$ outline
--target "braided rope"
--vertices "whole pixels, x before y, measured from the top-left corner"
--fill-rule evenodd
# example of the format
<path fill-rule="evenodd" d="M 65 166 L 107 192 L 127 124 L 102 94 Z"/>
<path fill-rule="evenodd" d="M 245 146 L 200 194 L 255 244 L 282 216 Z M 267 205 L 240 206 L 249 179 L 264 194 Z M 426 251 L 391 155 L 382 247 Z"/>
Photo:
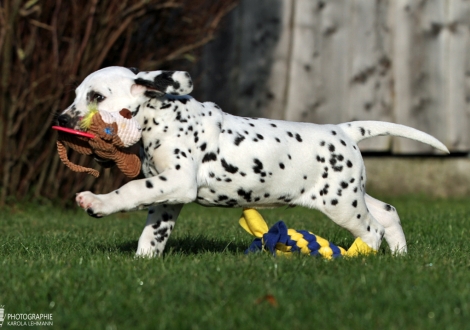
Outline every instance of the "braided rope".
<path fill-rule="evenodd" d="M 360 255 L 374 254 L 377 253 L 358 237 L 347 251 L 343 248 L 338 246 L 319 236 L 304 230 L 300 230 L 288 229 L 283 221 L 279 221 L 269 229 L 263 217 L 254 209 L 245 209 L 239 221 L 240 225 L 250 234 L 257 237 L 245 252 L 247 253 L 267 250 L 274 255 L 281 255 L 288 256 L 295 252 L 315 256 L 321 256 L 327 259 L 337 258 L 342 256 L 353 257 Z"/>
<path fill-rule="evenodd" d="M 87 154 L 74 149 L 77 148 L 83 151 L 87 150 L 86 149 L 82 149 L 77 145 L 73 143 L 70 143 L 70 141 L 62 140 L 58 140 L 57 143 L 57 148 L 59 156 L 59 157 L 63 163 L 73 171 L 78 172 L 84 172 L 91 175 L 95 177 L 99 177 L 99 173 L 96 169 L 89 168 L 76 164 L 73 163 L 68 159 L 66 145 L 70 146 L 75 150 L 83 154 Z"/>

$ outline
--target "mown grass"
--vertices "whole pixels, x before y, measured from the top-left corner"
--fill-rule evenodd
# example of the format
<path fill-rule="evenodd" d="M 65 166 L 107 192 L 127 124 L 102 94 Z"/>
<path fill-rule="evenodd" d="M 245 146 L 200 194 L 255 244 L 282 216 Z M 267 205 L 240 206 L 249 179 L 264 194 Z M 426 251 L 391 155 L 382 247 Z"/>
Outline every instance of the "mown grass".
<path fill-rule="evenodd" d="M 54 328 L 87 329 L 282 329 L 286 328 L 363 329 L 464 329 L 470 321 L 470 214 L 470 199 L 432 200 L 425 197 L 409 196 L 398 198 L 387 198 L 399 211 L 409 244 L 409 254 L 404 257 L 392 257 L 384 244 L 379 255 L 330 261 L 300 255 L 289 259 L 272 257 L 267 254 L 245 255 L 244 251 L 253 239 L 238 226 L 239 209 L 212 209 L 191 205 L 186 206 L 169 241 L 166 254 L 160 259 L 134 259 L 134 253 L 146 213 L 123 213 L 101 219 L 91 218 L 78 210 L 64 210 L 50 205 L 20 204 L 0 210 L 0 305 L 5 305 L 5 313 L 53 313 Z M 310 230 L 347 249 L 354 239 L 318 212 L 297 208 L 262 211 L 270 225 L 282 218 L 290 228 Z"/>

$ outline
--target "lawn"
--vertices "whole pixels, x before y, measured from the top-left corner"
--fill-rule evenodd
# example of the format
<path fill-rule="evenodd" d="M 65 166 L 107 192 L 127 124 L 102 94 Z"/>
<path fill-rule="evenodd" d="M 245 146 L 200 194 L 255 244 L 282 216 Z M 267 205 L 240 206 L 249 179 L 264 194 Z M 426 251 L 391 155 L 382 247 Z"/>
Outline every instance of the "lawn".
<path fill-rule="evenodd" d="M 392 257 L 384 243 L 378 255 L 329 261 L 312 257 L 276 258 L 266 254 L 245 255 L 244 251 L 253 239 L 237 224 L 241 209 L 212 209 L 190 204 L 184 208 L 162 259 L 134 259 L 134 253 L 145 219 L 145 212 L 123 213 L 97 220 L 74 208 L 68 210 L 45 204 L 20 204 L 0 209 L 0 305 L 4 305 L 5 313 L 53 313 L 53 328 L 84 329 L 388 329 L 464 329 L 470 323 L 470 199 L 430 199 L 419 195 L 382 199 L 397 207 L 407 236 L 409 253 L 406 257 Z M 354 239 L 320 213 L 300 208 L 283 208 L 261 212 L 270 224 L 282 218 L 290 228 L 310 230 L 347 249 Z"/>

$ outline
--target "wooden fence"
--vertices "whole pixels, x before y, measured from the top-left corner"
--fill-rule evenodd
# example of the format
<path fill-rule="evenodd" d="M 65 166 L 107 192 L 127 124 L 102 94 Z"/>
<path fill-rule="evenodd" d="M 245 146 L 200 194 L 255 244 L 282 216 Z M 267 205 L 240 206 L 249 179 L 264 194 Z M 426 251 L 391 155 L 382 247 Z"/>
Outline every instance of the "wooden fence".
<path fill-rule="evenodd" d="M 200 89 L 198 97 L 217 102 L 228 112 L 244 115 L 321 123 L 336 123 L 354 120 L 382 120 L 408 125 L 430 133 L 442 141 L 454 152 L 468 152 L 470 148 L 469 122 L 470 106 L 470 1 L 460 0 L 328 0 L 243 0 L 226 22 L 225 27 L 216 41 L 206 47 L 196 80 L 196 87 Z M 362 142 L 361 149 L 365 151 L 388 151 L 397 154 L 434 153 L 430 147 L 406 139 L 381 137 Z"/>

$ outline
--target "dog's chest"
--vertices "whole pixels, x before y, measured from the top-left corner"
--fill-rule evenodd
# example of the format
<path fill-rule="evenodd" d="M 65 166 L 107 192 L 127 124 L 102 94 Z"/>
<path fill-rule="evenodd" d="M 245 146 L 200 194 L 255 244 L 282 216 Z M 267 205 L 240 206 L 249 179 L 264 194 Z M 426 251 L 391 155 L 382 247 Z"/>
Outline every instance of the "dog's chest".
<path fill-rule="evenodd" d="M 144 105 L 142 117 L 142 154 L 144 175 L 148 177 L 153 176 L 169 168 L 184 168 L 189 161 L 197 162 L 201 153 L 215 145 L 220 130 L 221 114 L 220 108 L 212 103 L 200 103 L 191 98 L 168 99 L 162 102 L 149 103 Z"/>

